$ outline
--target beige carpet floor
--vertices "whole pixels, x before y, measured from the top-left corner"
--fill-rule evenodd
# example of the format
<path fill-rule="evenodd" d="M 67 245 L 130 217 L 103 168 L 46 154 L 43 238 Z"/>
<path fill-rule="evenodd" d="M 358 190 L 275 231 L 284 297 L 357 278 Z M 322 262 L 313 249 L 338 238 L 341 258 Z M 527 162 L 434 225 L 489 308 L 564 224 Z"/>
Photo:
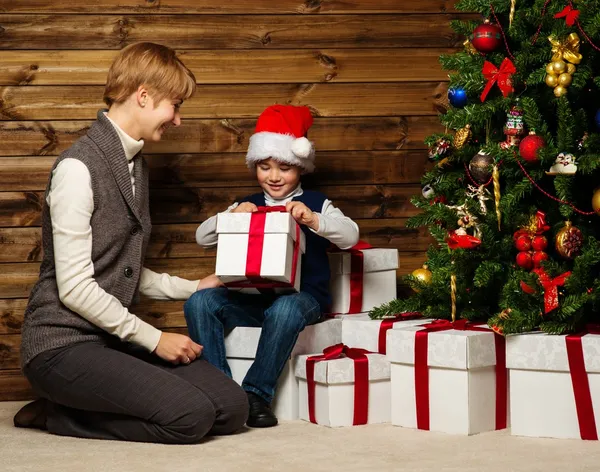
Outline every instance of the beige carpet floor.
<path fill-rule="evenodd" d="M 77 439 L 53 436 L 44 432 L 13 428 L 12 417 L 23 402 L 0 402 L 0 471 L 73 472 L 103 472 L 108 471 L 131 472 L 196 472 L 305 471 L 309 472 L 356 471 L 461 471 L 505 472 L 516 471 L 565 472 L 600 471 L 600 443 L 587 441 L 542 439 L 512 437 L 505 431 L 465 437 L 411 430 L 387 425 L 376 425 L 334 429 L 313 425 L 302 421 L 286 422 L 277 427 L 264 430 L 247 430 L 234 436 L 214 438 L 195 446 L 174 446 Z"/>

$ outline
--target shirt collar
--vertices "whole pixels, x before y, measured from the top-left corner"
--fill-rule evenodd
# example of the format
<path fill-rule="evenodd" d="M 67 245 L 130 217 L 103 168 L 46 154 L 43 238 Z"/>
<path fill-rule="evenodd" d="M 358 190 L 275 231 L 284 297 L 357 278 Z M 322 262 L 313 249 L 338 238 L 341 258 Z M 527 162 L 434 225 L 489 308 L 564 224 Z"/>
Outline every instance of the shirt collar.
<path fill-rule="evenodd" d="M 135 155 L 136 155 L 140 152 L 144 145 L 144 141 L 142 139 L 138 141 L 131 137 L 126 132 L 122 130 L 120 126 L 114 121 L 105 113 L 105 116 L 115 129 L 119 138 L 124 149 L 125 155 L 128 161 L 131 161 Z"/>

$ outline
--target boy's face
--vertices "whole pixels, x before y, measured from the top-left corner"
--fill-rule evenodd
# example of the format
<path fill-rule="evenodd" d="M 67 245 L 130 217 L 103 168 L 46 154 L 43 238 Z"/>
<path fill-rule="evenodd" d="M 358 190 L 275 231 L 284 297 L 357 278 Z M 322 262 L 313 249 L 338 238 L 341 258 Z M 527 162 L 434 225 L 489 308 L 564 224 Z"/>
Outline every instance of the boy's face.
<path fill-rule="evenodd" d="M 276 199 L 281 199 L 293 191 L 297 186 L 300 180 L 301 170 L 298 166 L 293 166 L 285 163 L 281 163 L 271 158 L 259 162 L 256 166 L 257 179 L 262 189 L 268 193 L 272 197 Z"/>
<path fill-rule="evenodd" d="M 179 109 L 182 102 L 180 99 L 172 99 L 166 98 L 162 100 L 156 105 L 149 95 L 148 101 L 141 114 L 140 121 L 142 138 L 146 141 L 160 141 L 163 133 L 171 126 L 179 126 L 181 122 Z"/>

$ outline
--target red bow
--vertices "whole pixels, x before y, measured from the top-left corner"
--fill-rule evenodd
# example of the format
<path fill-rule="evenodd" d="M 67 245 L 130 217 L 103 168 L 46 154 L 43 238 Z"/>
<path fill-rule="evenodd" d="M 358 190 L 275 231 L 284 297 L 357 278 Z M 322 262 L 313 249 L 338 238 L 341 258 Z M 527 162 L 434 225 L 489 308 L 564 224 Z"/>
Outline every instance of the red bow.
<path fill-rule="evenodd" d="M 484 102 L 489 92 L 495 83 L 497 83 L 504 97 L 506 97 L 515 90 L 512 85 L 511 75 L 516 72 L 516 68 L 509 58 L 505 58 L 501 64 L 500 69 L 498 69 L 495 65 L 488 61 L 485 61 L 482 71 L 483 75 L 488 81 L 481 95 L 481 102 Z"/>
<path fill-rule="evenodd" d="M 562 18 L 564 17 L 568 26 L 573 26 L 579 15 L 580 11 L 572 8 L 573 6 L 567 5 L 562 11 L 554 15 L 554 18 Z"/>
<path fill-rule="evenodd" d="M 540 282 L 544 289 L 544 302 L 545 308 L 544 313 L 546 314 L 559 307 L 558 296 L 558 287 L 563 286 L 567 279 L 571 274 L 570 270 L 558 276 L 553 279 L 545 272 L 543 268 L 541 268 L 535 271 L 538 275 Z"/>
<path fill-rule="evenodd" d="M 536 219 L 537 229 L 536 234 L 541 234 L 546 231 L 550 230 L 550 226 L 546 224 L 546 214 L 539 210 L 536 213 Z"/>
<path fill-rule="evenodd" d="M 481 244 L 481 240 L 473 236 L 469 235 L 463 235 L 457 234 L 454 232 L 448 234 L 446 241 L 450 249 L 453 250 L 461 248 L 462 249 L 473 249 Z"/>

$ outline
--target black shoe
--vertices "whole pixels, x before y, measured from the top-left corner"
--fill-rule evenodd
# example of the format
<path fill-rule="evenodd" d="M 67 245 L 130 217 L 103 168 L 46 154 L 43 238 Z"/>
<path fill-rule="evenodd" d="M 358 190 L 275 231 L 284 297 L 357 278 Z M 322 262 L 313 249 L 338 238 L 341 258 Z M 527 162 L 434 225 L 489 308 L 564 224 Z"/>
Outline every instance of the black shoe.
<path fill-rule="evenodd" d="M 271 409 L 270 404 L 259 396 L 251 392 L 246 392 L 248 397 L 249 405 L 249 416 L 246 424 L 250 427 L 257 428 L 273 427 L 278 424 L 278 420 Z"/>
<path fill-rule="evenodd" d="M 47 408 L 49 402 L 45 399 L 41 398 L 26 405 L 19 410 L 13 419 L 15 427 L 28 428 L 33 428 L 46 430 Z"/>

